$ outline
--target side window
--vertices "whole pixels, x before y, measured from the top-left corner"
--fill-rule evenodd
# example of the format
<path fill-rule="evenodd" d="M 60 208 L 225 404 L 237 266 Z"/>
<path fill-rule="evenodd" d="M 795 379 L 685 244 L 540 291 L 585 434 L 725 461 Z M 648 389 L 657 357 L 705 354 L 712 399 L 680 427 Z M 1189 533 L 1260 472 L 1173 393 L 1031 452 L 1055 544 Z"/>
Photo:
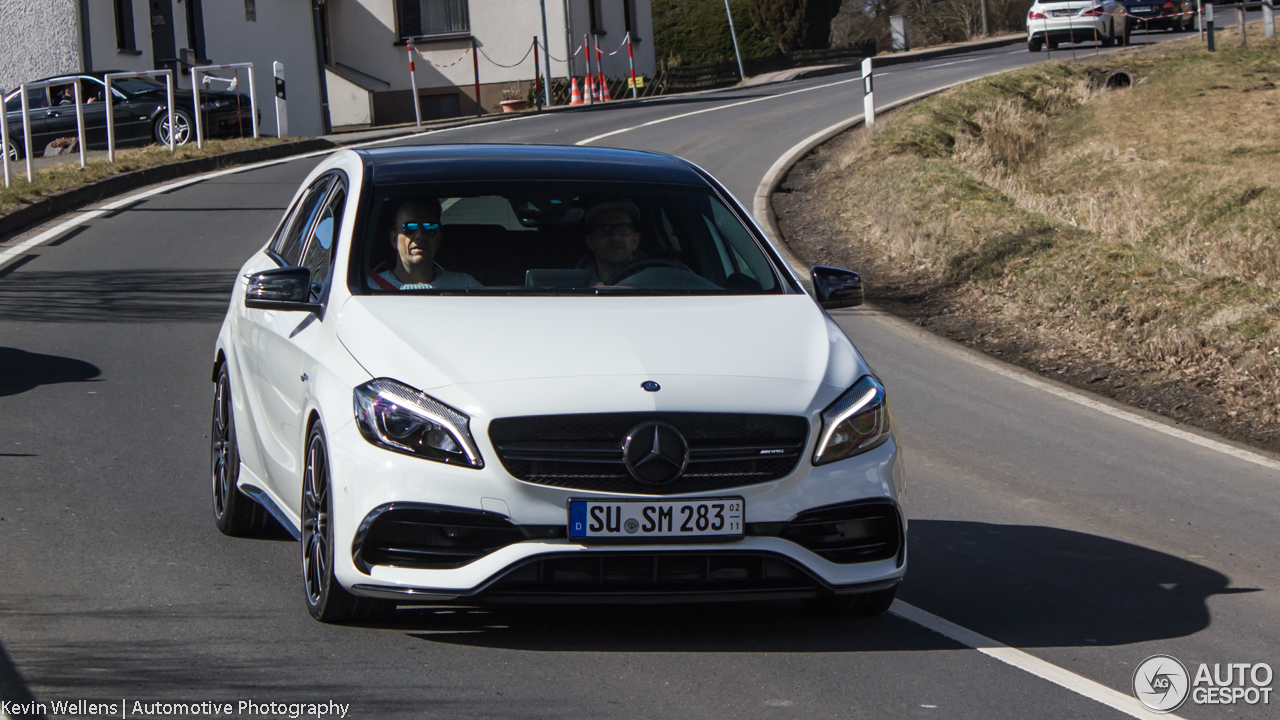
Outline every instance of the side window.
<path fill-rule="evenodd" d="M 322 297 L 331 267 L 335 240 L 340 229 L 345 201 L 345 188 L 339 185 L 321 208 L 309 241 L 301 265 L 311 270 L 311 298 L 314 302 Z"/>
<path fill-rule="evenodd" d="M 294 266 L 299 265 L 307 231 L 318 211 L 321 202 L 334 180 L 333 175 L 327 175 L 313 183 L 296 206 L 293 214 L 272 246 L 272 250 L 284 259 L 287 265 Z"/>

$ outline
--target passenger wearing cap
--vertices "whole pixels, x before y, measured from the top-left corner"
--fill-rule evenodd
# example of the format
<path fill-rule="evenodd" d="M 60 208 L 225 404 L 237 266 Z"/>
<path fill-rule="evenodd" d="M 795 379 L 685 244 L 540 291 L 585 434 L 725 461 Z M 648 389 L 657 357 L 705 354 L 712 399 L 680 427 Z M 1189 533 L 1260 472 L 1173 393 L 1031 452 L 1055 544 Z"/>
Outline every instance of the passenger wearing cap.
<path fill-rule="evenodd" d="M 434 261 L 442 240 L 440 225 L 441 207 L 437 198 L 405 200 L 399 204 L 394 217 L 395 221 L 390 233 L 390 242 L 395 252 L 395 262 L 392 268 L 370 274 L 371 285 L 384 290 L 410 290 L 480 288 L 484 286 L 468 274 L 446 270 Z"/>
<path fill-rule="evenodd" d="M 645 257 L 637 249 L 641 240 L 641 235 L 637 227 L 640 219 L 640 209 L 633 203 L 625 200 L 601 203 L 589 208 L 585 215 L 585 242 L 590 252 L 577 265 L 578 269 L 587 269 L 590 286 L 601 285 L 627 265 Z"/>

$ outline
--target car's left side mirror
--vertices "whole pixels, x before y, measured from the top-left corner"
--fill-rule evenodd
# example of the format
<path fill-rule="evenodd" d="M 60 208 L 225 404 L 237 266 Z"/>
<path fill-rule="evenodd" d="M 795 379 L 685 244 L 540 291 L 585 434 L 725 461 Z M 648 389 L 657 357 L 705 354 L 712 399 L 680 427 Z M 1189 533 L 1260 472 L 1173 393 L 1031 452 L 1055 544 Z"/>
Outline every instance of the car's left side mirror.
<path fill-rule="evenodd" d="M 317 312 L 322 308 L 321 304 L 309 302 L 311 290 L 311 271 L 304 267 L 281 267 L 248 275 L 245 299 L 245 307 L 254 309 Z"/>
<path fill-rule="evenodd" d="M 843 269 L 823 266 L 813 266 L 810 271 L 817 301 L 824 309 L 832 309 L 862 305 L 864 300 L 864 291 L 859 273 Z"/>

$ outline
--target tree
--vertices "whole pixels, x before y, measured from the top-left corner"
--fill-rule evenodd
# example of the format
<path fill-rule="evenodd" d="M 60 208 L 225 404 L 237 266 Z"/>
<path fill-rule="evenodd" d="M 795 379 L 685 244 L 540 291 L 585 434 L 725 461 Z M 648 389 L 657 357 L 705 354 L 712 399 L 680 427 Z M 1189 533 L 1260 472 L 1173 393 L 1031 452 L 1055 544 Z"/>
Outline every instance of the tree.
<path fill-rule="evenodd" d="M 843 0 L 750 0 L 748 7 L 750 16 L 754 24 L 776 39 L 783 53 L 806 49 L 821 49 L 829 46 L 831 21 L 839 11 Z"/>

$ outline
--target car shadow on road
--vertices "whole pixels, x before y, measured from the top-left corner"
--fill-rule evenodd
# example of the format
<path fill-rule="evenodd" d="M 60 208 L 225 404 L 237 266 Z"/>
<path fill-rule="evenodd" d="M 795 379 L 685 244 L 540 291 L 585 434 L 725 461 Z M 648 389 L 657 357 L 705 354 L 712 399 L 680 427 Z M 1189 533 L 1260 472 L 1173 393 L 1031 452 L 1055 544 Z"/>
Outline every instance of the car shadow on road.
<path fill-rule="evenodd" d="M 219 320 L 225 315 L 237 270 L 103 270 L 99 271 L 38 271 L 13 273 L 0 284 L 0 317 L 12 321 L 73 323 L 212 322 Z"/>
<path fill-rule="evenodd" d="M 76 359 L 30 352 L 11 347 L 0 347 L 0 397 L 21 394 L 42 385 L 90 381 L 101 375 L 101 370 L 93 364 Z"/>
<path fill-rule="evenodd" d="M 1125 644 L 1190 635 L 1209 626 L 1208 597 L 1251 590 L 1230 588 L 1227 576 L 1190 561 L 1112 539 L 1056 528 L 957 521 L 913 520 L 910 528 L 909 573 L 897 597 L 925 610 L 1014 647 L 1050 647 Z M 891 614 L 869 619 L 806 616 L 799 602 L 670 606 L 488 607 L 401 607 L 392 626 L 422 640 L 436 643 L 542 651 L 637 652 L 833 652 L 927 650 L 959 647 L 948 640 Z"/>

